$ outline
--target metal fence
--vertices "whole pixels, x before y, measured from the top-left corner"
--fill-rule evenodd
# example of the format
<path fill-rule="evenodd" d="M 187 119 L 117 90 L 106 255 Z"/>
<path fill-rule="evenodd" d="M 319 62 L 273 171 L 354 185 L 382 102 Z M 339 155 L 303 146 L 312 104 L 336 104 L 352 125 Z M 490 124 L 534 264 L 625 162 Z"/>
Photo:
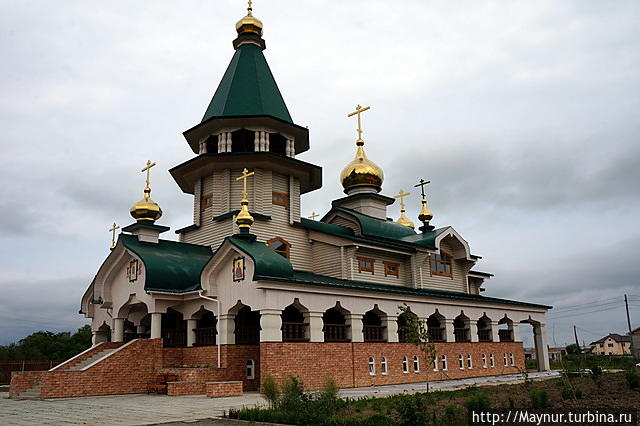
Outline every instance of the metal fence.
<path fill-rule="evenodd" d="M 64 361 L 58 360 L 17 360 L 15 361 L 0 361 L 0 384 L 9 384 L 11 379 L 11 372 L 16 371 L 41 371 L 48 370 Z"/>

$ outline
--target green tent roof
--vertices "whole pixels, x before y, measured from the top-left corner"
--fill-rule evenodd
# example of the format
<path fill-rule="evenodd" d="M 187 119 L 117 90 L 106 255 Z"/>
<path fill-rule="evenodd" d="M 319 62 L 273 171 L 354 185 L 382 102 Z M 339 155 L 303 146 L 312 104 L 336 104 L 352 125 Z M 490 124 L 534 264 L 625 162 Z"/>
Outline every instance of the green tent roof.
<path fill-rule="evenodd" d="M 140 242 L 136 235 L 120 234 L 119 241 L 123 243 L 124 247 L 138 256 L 144 264 L 146 273 L 145 290 L 150 291 L 158 291 L 179 293 L 193 291 L 201 289 L 200 276 L 204 267 L 211 258 L 213 254 L 210 247 L 165 240 L 160 240 L 156 243 Z"/>
<path fill-rule="evenodd" d="M 550 309 L 550 306 L 490 297 L 450 291 L 427 289 L 416 289 L 403 286 L 387 285 L 369 282 L 352 280 L 347 280 L 324 276 L 308 272 L 295 270 L 292 277 L 288 278 L 284 278 L 267 276 L 257 276 L 253 278 L 257 280 L 279 281 L 291 283 L 311 285 L 345 289 L 371 291 L 380 292 L 389 294 L 421 296 L 445 299 L 463 300 L 484 303 L 493 303 L 526 306 Z"/>
<path fill-rule="evenodd" d="M 237 49 L 203 117 L 203 122 L 215 117 L 260 116 L 271 116 L 293 124 L 291 117 L 262 51 L 262 47 L 252 44 L 242 44 Z"/>

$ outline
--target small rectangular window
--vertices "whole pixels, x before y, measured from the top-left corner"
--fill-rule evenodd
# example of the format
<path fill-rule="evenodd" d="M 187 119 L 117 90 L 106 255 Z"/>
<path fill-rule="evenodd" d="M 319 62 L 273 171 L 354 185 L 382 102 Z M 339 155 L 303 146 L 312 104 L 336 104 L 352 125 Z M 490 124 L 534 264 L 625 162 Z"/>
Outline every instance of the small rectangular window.
<path fill-rule="evenodd" d="M 359 272 L 370 272 L 374 275 L 374 266 L 375 260 L 372 258 L 361 257 L 357 257 L 358 263 L 358 268 Z"/>
<path fill-rule="evenodd" d="M 210 194 L 206 194 L 202 195 L 201 200 L 200 206 L 201 210 L 204 210 L 208 208 L 213 206 L 213 194 L 209 193 Z"/>
<path fill-rule="evenodd" d="M 388 276 L 393 276 L 397 278 L 399 278 L 399 271 L 400 265 L 399 263 L 387 262 L 385 260 L 384 265 L 384 271 L 385 277 Z"/>
<path fill-rule="evenodd" d="M 287 194 L 274 191 L 272 193 L 272 204 L 282 206 L 288 208 L 289 206 L 289 198 L 288 194 Z"/>
<path fill-rule="evenodd" d="M 450 255 L 444 251 L 439 254 L 432 254 L 430 263 L 431 267 L 431 275 L 438 275 L 443 276 L 452 277 L 452 259 Z"/>

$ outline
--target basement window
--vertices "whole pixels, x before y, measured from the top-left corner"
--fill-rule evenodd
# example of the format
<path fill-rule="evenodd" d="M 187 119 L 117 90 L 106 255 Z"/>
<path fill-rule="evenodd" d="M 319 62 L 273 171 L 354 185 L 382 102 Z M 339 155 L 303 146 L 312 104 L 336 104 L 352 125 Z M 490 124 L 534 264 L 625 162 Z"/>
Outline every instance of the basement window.
<path fill-rule="evenodd" d="M 255 361 L 251 359 L 247 360 L 246 367 L 246 378 L 249 379 L 254 379 L 255 377 Z"/>
<path fill-rule="evenodd" d="M 469 353 L 467 356 L 467 367 L 468 369 L 472 369 L 473 368 L 472 357 Z"/>
<path fill-rule="evenodd" d="M 408 358 L 407 356 L 404 356 L 402 362 L 402 367 L 403 373 L 409 373 L 409 369 Z"/>
<path fill-rule="evenodd" d="M 448 367 L 447 361 L 447 357 L 446 355 L 442 355 L 441 360 L 441 364 L 442 368 L 440 368 L 444 371 L 447 371 Z"/>
<path fill-rule="evenodd" d="M 375 358 L 373 357 L 369 357 L 369 363 L 368 361 L 369 369 L 369 373 L 371 376 L 375 376 L 376 375 Z"/>
<path fill-rule="evenodd" d="M 490 355 L 490 367 L 493 368 L 495 367 L 495 360 L 494 355 L 492 352 Z"/>
<path fill-rule="evenodd" d="M 461 353 L 458 358 L 459 368 L 460 370 L 464 369 L 464 357 Z"/>
<path fill-rule="evenodd" d="M 514 358 L 514 357 L 513 353 L 509 353 L 510 365 L 513 366 L 515 365 Z"/>
<path fill-rule="evenodd" d="M 487 367 L 487 359 L 486 354 L 483 353 L 482 356 L 482 367 L 486 369 Z"/>
<path fill-rule="evenodd" d="M 381 374 L 383 375 L 387 375 L 387 358 L 385 357 L 381 357 Z"/>
<path fill-rule="evenodd" d="M 420 371 L 419 358 L 418 356 L 414 356 L 413 361 L 414 372 L 417 373 Z"/>
<path fill-rule="evenodd" d="M 438 275 L 443 276 L 452 277 L 452 258 L 449 254 L 445 252 L 441 252 L 440 254 L 431 254 L 431 275 Z"/>

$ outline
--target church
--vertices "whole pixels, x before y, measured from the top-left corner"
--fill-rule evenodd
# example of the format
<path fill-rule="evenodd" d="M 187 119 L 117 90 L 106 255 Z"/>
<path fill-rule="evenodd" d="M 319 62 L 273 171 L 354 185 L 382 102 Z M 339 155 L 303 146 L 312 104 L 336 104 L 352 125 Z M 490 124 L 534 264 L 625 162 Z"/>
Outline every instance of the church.
<path fill-rule="evenodd" d="M 200 122 L 183 133 L 194 157 L 168 170 L 182 192 L 193 195 L 193 223 L 175 231 L 177 238 L 164 238 L 169 229 L 161 224 L 162 209 L 151 197 L 151 179 L 155 164 L 149 160 L 142 170 L 147 176 L 141 199 L 129 209 L 134 221 L 120 230 L 114 223 L 112 248 L 82 297 L 79 312 L 92 321 L 93 347 L 47 372 L 14 372 L 11 388 L 12 398 L 34 390 L 42 398 L 115 394 L 144 393 L 159 376 L 165 377 L 166 394 L 219 396 L 259 390 L 262 379 L 269 376 L 280 382 L 288 376 L 299 377 L 307 389 L 319 389 L 330 377 L 342 388 L 418 382 L 517 373 L 525 368 L 521 333 L 533 331 L 539 370 L 549 370 L 544 317 L 550 306 L 483 296 L 484 285 L 493 275 L 475 269 L 481 257 L 473 253 L 468 242 L 451 226 L 434 227 L 425 192 L 428 181 L 417 175 L 414 189 L 421 194 L 421 210 L 415 223 L 405 214 L 405 191 L 391 197 L 382 193 L 384 174 L 380 166 L 366 156 L 363 126 L 369 106 L 358 106 L 348 115 L 357 127 L 353 159 L 345 158 L 340 180 L 346 196 L 331 201 L 324 216 L 301 217 L 301 196 L 322 187 L 322 167 L 296 158 L 310 148 L 308 129 L 293 120 L 266 61 L 262 22 L 254 16 L 250 4 L 246 14 L 236 25 L 235 52 Z M 407 341 L 407 325 L 412 315 L 424 320 L 436 356 L 427 358 L 418 346 Z M 399 199 L 399 219 L 390 219 L 396 210 L 389 208 Z"/>

